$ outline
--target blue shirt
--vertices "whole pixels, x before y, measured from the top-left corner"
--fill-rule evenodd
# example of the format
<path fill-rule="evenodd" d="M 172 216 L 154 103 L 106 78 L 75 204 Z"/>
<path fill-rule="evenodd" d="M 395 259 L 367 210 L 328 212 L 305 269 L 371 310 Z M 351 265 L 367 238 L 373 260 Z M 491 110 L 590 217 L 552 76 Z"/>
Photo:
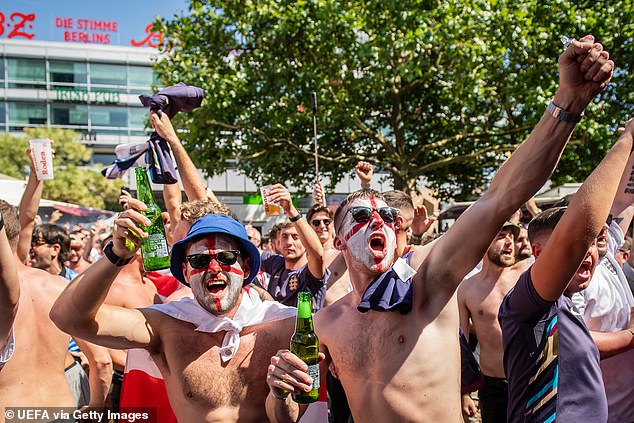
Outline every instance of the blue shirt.
<path fill-rule="evenodd" d="M 262 261 L 261 266 L 261 270 L 269 274 L 270 279 L 267 290 L 273 297 L 277 301 L 285 305 L 290 306 L 297 307 L 297 296 L 298 292 L 306 291 L 310 293 L 313 298 L 313 307 L 314 311 L 318 310 L 323 307 L 326 291 L 326 281 L 330 274 L 329 270 L 326 271 L 322 278 L 316 278 L 310 273 L 307 264 L 297 269 L 286 269 L 284 257 L 281 255 L 268 252 L 263 252 L 261 256 Z"/>

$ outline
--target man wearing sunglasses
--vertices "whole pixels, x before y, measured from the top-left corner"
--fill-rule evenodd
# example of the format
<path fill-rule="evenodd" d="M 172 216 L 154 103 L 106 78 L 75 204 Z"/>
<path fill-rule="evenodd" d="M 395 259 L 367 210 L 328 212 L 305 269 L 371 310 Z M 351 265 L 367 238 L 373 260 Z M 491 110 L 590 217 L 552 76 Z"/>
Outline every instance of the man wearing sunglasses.
<path fill-rule="evenodd" d="M 477 264 L 508 217 L 533 196 L 549 178 L 569 137 L 585 108 L 610 80 L 614 64 L 590 35 L 573 42 L 559 58 L 559 86 L 552 103 L 526 141 L 522 143 L 498 171 L 483 196 L 463 213 L 443 236 L 415 250 L 409 258 L 395 260 L 395 214 L 378 192 L 370 190 L 356 191 L 344 200 L 335 215 L 335 247 L 343 252 L 354 290 L 346 296 L 320 312 L 314 318 L 315 330 L 326 358 L 322 363 L 326 366 L 333 362 L 346 392 L 354 421 L 457 422 L 461 420 L 459 322 L 455 291 L 463 278 Z M 297 357 L 285 351 L 273 356 L 267 377 L 270 389 L 300 389 L 311 380 L 298 365 Z M 305 409 L 297 406 L 290 417 L 295 421 Z M 271 421 L 279 421 L 274 413 L 268 412 Z M 268 401 L 275 399 L 273 391 Z"/>
<path fill-rule="evenodd" d="M 181 282 L 191 286 L 194 297 L 159 305 L 134 309 L 105 305 L 103 301 L 113 280 L 123 265 L 133 257 L 146 233 L 139 225 L 149 225 L 148 219 L 136 210 L 143 209 L 142 203 L 132 198 L 133 207 L 121 213 L 115 222 L 112 242 L 104 250 L 105 257 L 78 276 L 59 297 L 50 315 L 56 323 L 67 331 L 114 349 L 144 348 L 149 353 L 164 379 L 170 403 L 178 420 L 185 422 L 220 421 L 243 421 L 260 422 L 266 420 L 265 401 L 267 396 L 266 371 L 272 355 L 281 348 L 286 347 L 294 330 L 296 310 L 273 301 L 261 301 L 257 293 L 247 287 L 259 272 L 260 255 L 256 247 L 250 242 L 243 225 L 227 215 L 207 214 L 193 223 L 185 238 L 175 243 L 171 253 L 171 273 Z M 131 251 L 126 245 L 130 242 L 135 246 Z"/>

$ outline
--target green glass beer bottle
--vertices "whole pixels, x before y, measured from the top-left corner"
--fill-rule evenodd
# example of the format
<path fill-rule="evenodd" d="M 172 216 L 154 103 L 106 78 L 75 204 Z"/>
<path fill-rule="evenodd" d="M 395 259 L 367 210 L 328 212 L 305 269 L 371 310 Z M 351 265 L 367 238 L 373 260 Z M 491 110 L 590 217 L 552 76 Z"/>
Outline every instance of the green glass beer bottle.
<path fill-rule="evenodd" d="M 309 292 L 298 292 L 298 299 L 296 329 L 290 344 L 290 351 L 303 360 L 308 366 L 307 372 L 313 379 L 313 389 L 309 392 L 297 391 L 292 394 L 292 399 L 298 403 L 311 403 L 317 401 L 319 397 L 320 379 L 319 363 L 318 362 L 319 342 L 313 328 L 312 310 Z"/>
<path fill-rule="evenodd" d="M 136 174 L 137 190 L 137 198 L 146 204 L 147 208 L 143 213 L 151 222 L 150 227 L 142 227 L 148 233 L 148 237 L 143 239 L 141 248 L 142 260 L 145 271 L 151 271 L 169 268 L 170 264 L 170 260 L 165 229 L 160 208 L 156 203 L 153 197 L 151 187 L 145 167 L 137 167 L 135 170 Z"/>

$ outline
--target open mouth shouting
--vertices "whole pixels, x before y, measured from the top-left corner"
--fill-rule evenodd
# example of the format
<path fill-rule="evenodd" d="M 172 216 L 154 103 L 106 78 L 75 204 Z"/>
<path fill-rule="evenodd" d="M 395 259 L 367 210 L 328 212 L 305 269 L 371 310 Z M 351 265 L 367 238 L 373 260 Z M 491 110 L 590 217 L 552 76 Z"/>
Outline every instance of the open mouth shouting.
<path fill-rule="evenodd" d="M 208 292 L 214 295 L 216 295 L 220 294 L 224 291 L 227 286 L 227 285 L 226 281 L 219 278 L 217 278 L 207 281 L 206 288 Z"/>
<path fill-rule="evenodd" d="M 381 232 L 376 232 L 371 234 L 369 240 L 369 246 L 370 250 L 375 257 L 383 257 L 385 254 L 386 239 L 384 234 Z"/>

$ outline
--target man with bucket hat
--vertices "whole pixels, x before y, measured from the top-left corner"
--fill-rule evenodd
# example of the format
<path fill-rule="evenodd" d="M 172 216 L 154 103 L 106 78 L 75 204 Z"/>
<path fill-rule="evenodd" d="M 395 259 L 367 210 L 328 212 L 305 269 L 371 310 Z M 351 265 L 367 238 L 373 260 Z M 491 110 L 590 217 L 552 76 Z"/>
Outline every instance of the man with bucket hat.
<path fill-rule="evenodd" d="M 60 328 L 72 334 L 79 334 L 95 343 L 118 349 L 143 348 L 151 356 L 163 377 L 171 405 L 179 421 L 249 421 L 258 422 L 266 420 L 265 403 L 268 392 L 266 373 L 270 358 L 276 351 L 287 346 L 294 329 L 296 309 L 271 301 L 262 302 L 257 294 L 247 286 L 259 272 L 260 258 L 257 248 L 250 242 L 243 226 L 229 216 L 208 214 L 194 222 L 184 239 L 173 245 L 170 270 L 176 278 L 191 287 L 195 297 L 133 310 L 104 305 L 103 301 L 112 281 L 120 269 L 135 252 L 146 233 L 138 225 L 148 225 L 147 218 L 130 208 L 119 215 L 111 244 L 105 248 L 105 256 L 82 274 L 61 294 L 51 312 L 51 317 Z M 126 247 L 126 240 L 136 246 L 131 250 Z"/>

